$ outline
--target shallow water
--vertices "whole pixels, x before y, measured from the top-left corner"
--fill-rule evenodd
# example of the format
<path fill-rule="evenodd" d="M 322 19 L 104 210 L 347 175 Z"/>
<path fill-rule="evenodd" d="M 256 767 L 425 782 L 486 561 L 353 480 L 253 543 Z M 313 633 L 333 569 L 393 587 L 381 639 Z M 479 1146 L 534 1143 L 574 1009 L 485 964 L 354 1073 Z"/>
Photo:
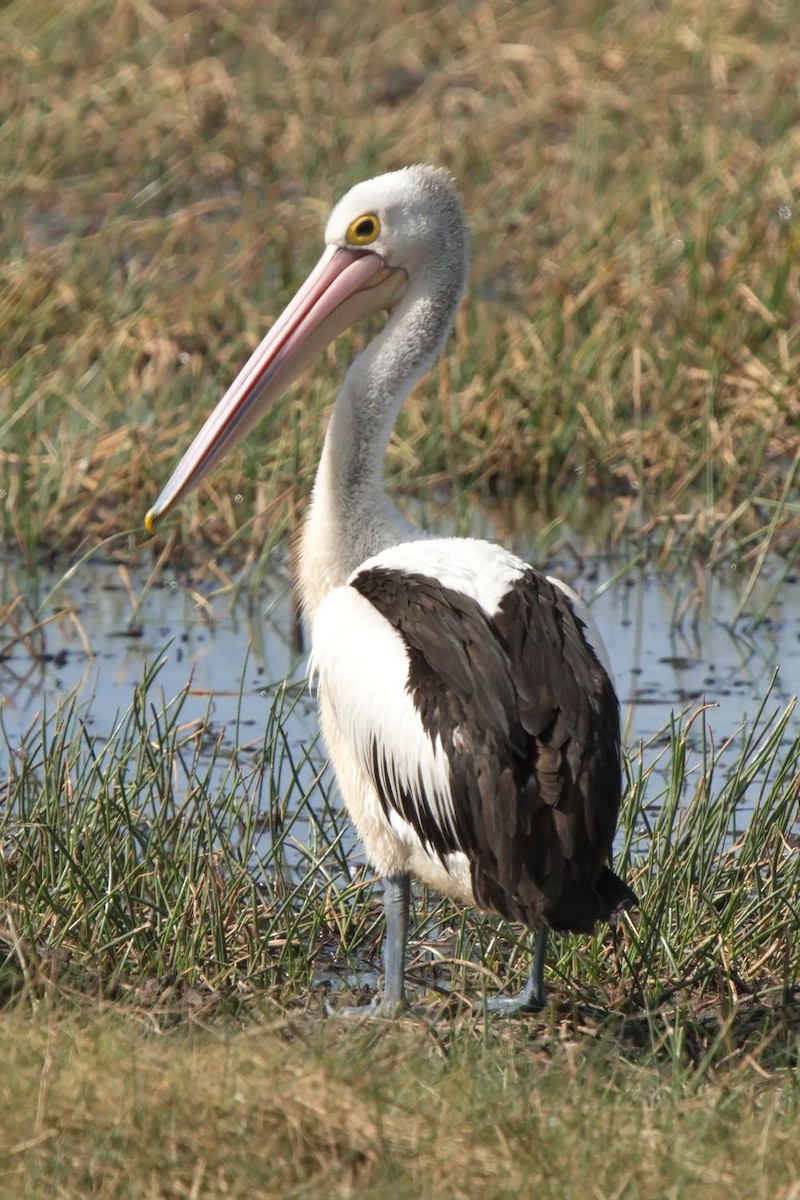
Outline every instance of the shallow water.
<path fill-rule="evenodd" d="M 164 575 L 147 591 L 148 571 L 89 561 L 65 577 L 65 566 L 28 575 L 20 566 L 7 564 L 0 579 L 0 600 L 6 617 L 0 634 L 0 708 L 7 744 L 0 741 L 0 773 L 5 774 L 9 757 L 43 709 L 49 713 L 72 690 L 89 731 L 103 739 L 110 733 L 116 713 L 128 707 L 145 662 L 163 658 L 157 687 L 167 700 L 189 685 L 181 721 L 203 720 L 208 714 L 225 747 L 259 740 L 276 687 L 286 678 L 296 681 L 299 700 L 285 721 L 289 743 L 298 753 L 313 743 L 318 732 L 313 702 L 302 684 L 306 659 L 297 644 L 295 615 L 288 578 L 276 571 L 257 593 L 245 591 L 236 599 L 209 586 L 194 587 L 176 576 Z M 631 569 L 615 579 L 621 564 L 599 559 L 580 563 L 553 561 L 546 566 L 586 596 L 607 644 L 621 701 L 627 747 L 650 743 L 645 758 L 657 755 L 670 714 L 711 703 L 706 720 L 718 746 L 757 713 L 775 670 L 780 669 L 766 711 L 783 707 L 800 685 L 800 581 L 786 580 L 771 603 L 772 580 L 764 576 L 751 598 L 751 612 L 767 604 L 764 618 L 754 629 L 734 620 L 741 591 L 734 582 L 704 573 L 659 575 L 650 569 Z M 798 729 L 796 716 L 786 732 L 787 741 Z"/>

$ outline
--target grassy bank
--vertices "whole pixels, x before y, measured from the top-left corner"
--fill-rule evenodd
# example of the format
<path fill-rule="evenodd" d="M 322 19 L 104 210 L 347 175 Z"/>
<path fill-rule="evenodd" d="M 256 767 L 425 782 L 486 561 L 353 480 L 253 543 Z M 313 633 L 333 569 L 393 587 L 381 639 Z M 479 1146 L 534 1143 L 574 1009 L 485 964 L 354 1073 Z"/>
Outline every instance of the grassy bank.
<path fill-rule="evenodd" d="M 181 721 L 182 696 L 166 703 L 152 671 L 108 739 L 93 738 L 68 704 L 11 747 L 2 814 L 0 989 L 3 995 L 0 1196 L 304 1196 L 323 1186 L 333 1195 L 520 1196 L 535 1185 L 542 1196 L 707 1196 L 734 1184 L 742 1197 L 791 1197 L 800 1175 L 796 1144 L 800 862 L 795 825 L 800 784 L 800 744 L 792 711 L 771 703 L 724 746 L 714 746 L 699 710 L 675 721 L 655 740 L 663 753 L 632 758 L 616 863 L 641 896 L 641 910 L 592 938 L 557 938 L 548 971 L 551 1005 L 541 1016 L 510 1022 L 486 1019 L 480 997 L 525 976 L 529 949 L 514 929 L 419 892 L 415 899 L 411 948 L 412 1014 L 400 1023 L 351 1024 L 327 1018 L 323 1000 L 342 1005 L 359 988 L 373 989 L 379 968 L 380 908 L 373 882 L 342 850 L 342 826 L 324 785 L 307 788 L 282 732 L 289 696 L 276 699 L 258 755 L 249 746 L 225 755 L 223 785 L 208 788 L 217 755 L 212 729 Z"/>
<path fill-rule="evenodd" d="M 190 435 L 319 252 L 321 220 L 331 201 L 355 180 L 417 159 L 443 163 L 459 177 L 473 230 L 472 286 L 444 360 L 408 405 L 394 444 L 390 470 L 399 488 L 424 492 L 443 481 L 515 498 L 546 521 L 558 517 L 603 542 L 633 532 L 655 553 L 683 545 L 717 561 L 731 554 L 755 560 L 767 547 L 794 554 L 800 528 L 797 482 L 798 366 L 798 132 L 794 94 L 800 59 L 791 4 L 699 3 L 534 4 L 390 3 L 368 9 L 352 0 L 326 5 L 240 0 L 231 6 L 86 0 L 70 5 L 7 4 L 0 18 L 4 43 L 0 284 L 0 537 L 30 553 L 88 545 L 121 532 L 116 551 L 142 543 L 142 516 Z M 226 551 L 260 553 L 296 525 L 345 351 L 316 369 L 176 520 L 170 554 L 201 541 Z"/>
<path fill-rule="evenodd" d="M 66 991 L 140 1003 L 142 995 L 179 1013 L 183 1005 L 240 1017 L 268 996 L 283 1006 L 307 1005 L 328 986 L 350 986 L 361 971 L 371 987 L 382 923 L 373 878 L 360 869 L 329 786 L 306 748 L 294 751 L 284 729 L 292 699 L 278 691 L 258 742 L 224 742 L 213 721 L 181 720 L 188 689 L 170 701 L 160 694 L 155 669 L 146 672 L 129 708 L 115 719 L 110 737 L 94 735 L 69 703 L 2 750 L 9 763 L 0 818 L 4 857 L 0 861 L 6 952 L 0 976 L 4 996 Z M 791 999 L 800 964 L 795 905 L 800 879 L 795 827 L 800 781 L 800 740 L 792 704 L 782 710 L 766 696 L 760 715 L 716 747 L 701 709 L 675 720 L 628 764 L 628 787 L 618 834 L 618 868 L 642 896 L 641 912 L 611 935 L 557 939 L 553 951 L 554 997 L 618 1010 L 643 1048 L 680 996 L 706 1017 L 718 1006 L 732 1011 L 748 996 L 779 1004 Z M 479 995 L 527 972 L 527 946 L 506 925 L 464 913 L 425 892 L 417 899 L 414 967 L 420 1002 L 436 1011 L 464 995 Z"/>
<path fill-rule="evenodd" d="M 333 1023 L 309 1031 L 292 1019 L 243 1031 L 201 1028 L 153 1037 L 145 1021 L 100 1015 L 58 1021 L 15 1014 L 0 1027 L 5 1082 L 0 1094 L 2 1195 L 20 1197 L 174 1197 L 331 1196 L 493 1198 L 538 1195 L 551 1200 L 622 1196 L 642 1200 L 656 1196 L 700 1200 L 734 1191 L 745 1200 L 787 1200 L 796 1193 L 800 1172 L 796 1140 L 798 1089 L 793 1075 L 770 1079 L 747 1062 L 717 1077 L 676 1077 L 668 1071 L 647 1071 L 602 1047 L 571 1044 L 545 1056 L 524 1033 L 451 1026 L 436 1030 L 417 1025 L 342 1030 Z"/>
<path fill-rule="evenodd" d="M 326 208 L 352 181 L 416 160 L 439 161 L 459 177 L 473 232 L 472 285 L 441 363 L 410 399 L 391 448 L 390 475 L 401 492 L 453 497 L 457 520 L 475 492 L 495 506 L 497 530 L 524 527 L 531 540 L 553 521 L 602 546 L 630 538 L 645 555 L 744 565 L 752 582 L 771 551 L 789 572 L 800 545 L 798 127 L 799 52 L 792 4 L 507 3 L 191 2 L 11 0 L 0 13 L 2 127 L 0 138 L 0 541 L 4 554 L 159 554 L 176 564 L 214 555 L 218 578 L 238 559 L 263 559 L 296 528 L 342 363 L 366 332 L 327 357 L 154 541 L 142 531 L 142 517 L 199 422 L 318 255 Z M 641 895 L 641 910 L 592 938 L 559 938 L 548 960 L 549 1009 L 539 1017 L 507 1023 L 486 1019 L 480 997 L 523 980 L 529 952 L 520 932 L 421 892 L 415 895 L 410 973 L 415 1008 L 404 1022 L 354 1026 L 328 1019 L 325 1011 L 375 987 L 382 925 L 378 888 L 348 847 L 344 823 L 311 751 L 298 755 L 284 732 L 293 692 L 277 691 L 262 737 L 230 748 L 211 721 L 185 720 L 182 698 L 161 694 L 156 663 L 122 702 L 110 738 L 98 739 L 69 699 L 11 740 L 0 734 L 0 948 L 0 1197 L 444 1196 L 620 1198 L 796 1197 L 800 1188 L 797 1073 L 800 742 L 795 713 L 766 696 L 761 714 L 716 746 L 700 711 L 688 711 L 630 759 L 616 865 Z"/>

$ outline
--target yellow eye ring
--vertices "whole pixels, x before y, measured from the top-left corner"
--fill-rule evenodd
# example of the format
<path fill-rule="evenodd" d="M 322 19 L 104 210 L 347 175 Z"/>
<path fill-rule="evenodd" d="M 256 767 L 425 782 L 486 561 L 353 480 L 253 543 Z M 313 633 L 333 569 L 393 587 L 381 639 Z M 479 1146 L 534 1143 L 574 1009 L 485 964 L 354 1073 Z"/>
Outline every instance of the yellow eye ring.
<path fill-rule="evenodd" d="M 361 216 L 352 221 L 347 230 L 347 242 L 352 245 L 367 245 L 375 241 L 381 230 L 380 222 L 376 214 L 370 213 Z"/>

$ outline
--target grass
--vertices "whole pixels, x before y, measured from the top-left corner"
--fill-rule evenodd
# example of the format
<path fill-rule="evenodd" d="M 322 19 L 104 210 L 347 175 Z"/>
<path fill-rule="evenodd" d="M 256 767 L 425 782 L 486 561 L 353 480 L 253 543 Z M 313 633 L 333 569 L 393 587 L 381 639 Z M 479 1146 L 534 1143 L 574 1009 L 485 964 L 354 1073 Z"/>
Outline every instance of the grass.
<path fill-rule="evenodd" d="M 16 0 L 0 16 L 6 48 L 0 198 L 3 209 L 0 372 L 0 537 L 33 558 L 52 548 L 90 548 L 114 534 L 117 553 L 143 543 L 142 516 L 194 429 L 319 253 L 321 220 L 332 200 L 356 179 L 415 160 L 442 162 L 459 177 L 474 233 L 471 289 L 442 362 L 407 405 L 390 457 L 394 485 L 424 495 L 438 483 L 517 500 L 604 543 L 629 535 L 660 557 L 682 548 L 718 563 L 732 556 L 752 567 L 766 551 L 795 554 L 800 524 L 797 484 L 798 366 L 798 130 L 792 95 L 800 64 L 792 5 L 681 1 L 667 10 L 636 0 L 607 5 L 447 4 L 324 5 L 242 0 L 227 6 L 100 0 L 26 5 Z M 347 345 L 304 381 L 171 527 L 170 556 L 195 556 L 199 544 L 242 556 L 266 553 L 297 524 Z"/>
<path fill-rule="evenodd" d="M 187 992 L 211 1014 L 219 1009 L 241 1015 L 268 996 L 283 1006 L 306 1005 L 325 980 L 377 964 L 381 920 L 371 877 L 351 868 L 345 829 L 311 749 L 294 750 L 285 726 L 293 703 L 285 689 L 277 690 L 260 742 L 226 745 L 213 721 L 181 720 L 189 688 L 169 701 L 158 689 L 158 664 L 146 671 L 128 710 L 118 715 L 109 736 L 92 733 L 70 701 L 4 749 L 9 766 L 0 813 L 0 878 L 6 925 L 0 993 L 45 995 L 51 987 L 122 999 L 164 992 L 177 1003 Z M 684 715 L 628 764 L 629 786 L 618 835 L 619 867 L 644 896 L 640 915 L 609 937 L 559 939 L 552 965 L 566 1002 L 602 1003 L 623 1014 L 632 1031 L 659 1019 L 663 1000 L 685 993 L 700 1012 L 717 1003 L 735 1010 L 742 997 L 771 997 L 779 1004 L 790 1001 L 800 965 L 796 905 L 800 882 L 800 855 L 796 854 L 800 745 L 792 704 L 771 710 L 769 695 L 754 719 L 717 748 L 705 725 L 705 709 Z M 427 894 L 417 904 L 414 976 L 435 1008 L 527 972 L 527 946 L 502 924 L 471 917 Z"/>
<path fill-rule="evenodd" d="M 307 1195 L 323 1186 L 334 1195 L 517 1196 L 535 1183 L 544 1196 L 707 1196 L 734 1180 L 741 1196 L 792 1196 L 800 1174 L 796 1150 L 800 857 L 795 829 L 800 791 L 800 743 L 791 706 L 778 710 L 766 696 L 761 712 L 723 746 L 714 746 L 700 710 L 683 714 L 628 763 L 629 784 L 616 864 L 641 894 L 641 910 L 610 932 L 558 939 L 550 959 L 551 1006 L 541 1017 L 505 1022 L 487 1019 L 479 1003 L 482 990 L 522 981 L 528 948 L 515 930 L 421 892 L 415 897 L 410 970 L 416 1007 L 404 1022 L 352 1025 L 324 1019 L 323 996 L 342 1004 L 358 983 L 375 986 L 381 925 L 378 899 L 368 874 L 348 867 L 340 820 L 323 785 L 308 785 L 283 730 L 292 697 L 276 696 L 258 755 L 251 745 L 224 749 L 207 728 L 180 720 L 185 693 L 169 700 L 159 693 L 156 663 L 106 739 L 91 734 L 69 701 L 11 747 L 0 818 L 2 1050 L 0 1196 Z"/>
<path fill-rule="evenodd" d="M 145 538 L 141 518 L 202 418 L 318 255 L 323 214 L 351 182 L 414 160 L 440 162 L 458 175 L 474 236 L 471 287 L 442 361 L 407 404 L 389 454 L 391 484 L 404 494 L 448 499 L 465 527 L 473 494 L 499 510 L 499 525 L 597 545 L 629 544 L 634 556 L 739 568 L 749 612 L 769 564 L 776 589 L 792 569 L 800 542 L 798 130 L 795 97 L 800 61 L 793 5 L 741 0 L 548 4 L 409 0 L 206 4 L 142 0 L 10 1 L 0 15 L 2 124 L 0 139 L 0 546 L 33 566 L 51 553 L 153 555 L 155 566 L 211 558 L 210 572 L 255 576 L 298 524 L 342 362 L 370 332 L 346 338 L 180 512 L 162 541 Z M 552 1003 L 540 1019 L 490 1021 L 475 998 L 524 976 L 528 947 L 517 931 L 419 892 L 415 899 L 410 975 L 417 1007 L 407 1021 L 354 1027 L 324 1018 L 324 1005 L 373 987 L 379 969 L 380 905 L 373 879 L 356 865 L 312 747 L 298 755 L 285 734 L 294 693 L 278 690 L 259 744 L 222 745 L 212 724 L 183 718 L 184 697 L 162 695 L 156 661 L 101 741 L 70 698 L 5 745 L 0 794 L 0 1197 L 420 1196 L 695 1197 L 723 1194 L 791 1200 L 800 1188 L 797 1074 L 800 743 L 795 714 L 771 701 L 724 746 L 715 746 L 701 710 L 683 713 L 630 759 L 617 863 L 642 896 L 641 910 L 592 938 L 560 938 L 548 962 Z"/>
<path fill-rule="evenodd" d="M 596 1047 L 566 1047 L 549 1060 L 531 1043 L 492 1030 L 483 1041 L 456 1029 L 432 1030 L 410 1025 L 346 1031 L 328 1025 L 305 1035 L 301 1024 L 286 1020 L 258 1030 L 193 1029 L 161 1037 L 146 1036 L 135 1022 L 106 1014 L 51 1023 L 45 1015 L 23 1024 L 17 1015 L 0 1028 L 0 1045 L 7 1073 L 16 1081 L 13 1097 L 0 1092 L 5 1144 L 0 1152 L 5 1195 L 129 1197 L 366 1195 L 378 1197 L 517 1197 L 535 1191 L 545 1197 L 673 1196 L 698 1200 L 733 1189 L 748 1200 L 788 1200 L 795 1192 L 800 1172 L 796 1148 L 797 1084 L 791 1073 L 775 1084 L 744 1064 L 720 1080 L 676 1083 L 664 1103 L 665 1082 L 618 1057 L 610 1063 Z"/>

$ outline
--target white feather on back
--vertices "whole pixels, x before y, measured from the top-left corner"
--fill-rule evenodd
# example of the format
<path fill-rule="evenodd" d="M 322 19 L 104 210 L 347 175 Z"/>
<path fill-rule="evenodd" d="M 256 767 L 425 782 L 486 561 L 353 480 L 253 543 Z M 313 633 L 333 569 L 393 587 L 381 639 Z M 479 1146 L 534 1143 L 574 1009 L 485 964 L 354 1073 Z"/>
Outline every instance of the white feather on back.
<path fill-rule="evenodd" d="M 477 601 L 490 617 L 496 613 L 503 596 L 528 567 L 523 560 L 498 545 L 478 539 L 448 538 L 431 538 L 401 543 L 386 550 L 361 564 L 350 580 L 363 571 L 378 567 L 425 575 L 436 580 L 441 584 Z"/>

